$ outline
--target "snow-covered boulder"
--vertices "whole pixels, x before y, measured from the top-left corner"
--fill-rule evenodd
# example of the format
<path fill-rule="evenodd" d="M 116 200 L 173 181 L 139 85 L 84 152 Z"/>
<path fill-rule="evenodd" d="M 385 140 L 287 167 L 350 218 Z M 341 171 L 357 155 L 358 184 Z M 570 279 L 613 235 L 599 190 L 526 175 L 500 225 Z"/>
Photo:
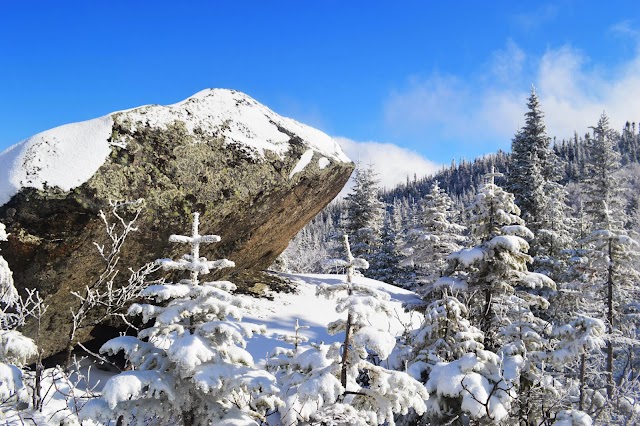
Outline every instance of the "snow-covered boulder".
<path fill-rule="evenodd" d="M 279 115 L 243 93 L 220 89 L 207 89 L 173 106 L 151 105 L 114 113 L 89 121 L 62 126 L 36 135 L 0 153 L 0 222 L 6 223 L 9 240 L 2 243 L 2 253 L 13 269 L 16 286 L 38 288 L 55 309 L 50 308 L 44 323 L 46 341 L 41 345 L 49 355 L 63 348 L 71 307 L 75 301 L 69 291 L 82 289 L 96 279 L 102 264 L 93 242 L 105 243 L 106 235 L 98 211 L 108 209 L 108 200 L 124 201 L 145 198 L 146 208 L 138 224 L 141 231 L 133 233 L 123 248 L 119 268 L 123 272 L 159 257 L 176 254 L 166 241 L 173 229 L 188 228 L 192 212 L 200 212 L 202 232 L 220 234 L 222 242 L 202 255 L 228 258 L 236 263 L 235 273 L 244 273 L 264 269 L 284 250 L 290 238 L 341 190 L 353 170 L 353 165 L 333 139 L 318 130 Z"/>

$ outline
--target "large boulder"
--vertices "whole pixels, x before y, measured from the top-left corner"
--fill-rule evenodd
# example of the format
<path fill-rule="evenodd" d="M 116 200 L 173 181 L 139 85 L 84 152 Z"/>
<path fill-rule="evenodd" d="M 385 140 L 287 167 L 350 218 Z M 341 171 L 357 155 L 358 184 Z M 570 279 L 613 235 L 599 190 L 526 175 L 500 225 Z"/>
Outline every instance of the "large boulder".
<path fill-rule="evenodd" d="M 335 141 L 322 132 L 278 115 L 246 95 L 235 91 L 217 89 L 203 91 L 184 101 L 170 106 L 146 106 L 52 129 L 19 143 L 0 154 L 0 221 L 6 225 L 10 238 L 0 246 L 13 272 L 17 287 L 38 289 L 50 306 L 39 332 L 40 346 L 48 355 L 65 349 L 72 309 L 78 302 L 71 291 L 81 291 L 96 280 L 104 265 L 94 243 L 103 244 L 108 240 L 98 212 L 109 210 L 109 201 L 145 200 L 145 208 L 138 222 L 139 230 L 132 233 L 123 247 L 118 267 L 124 280 L 127 270 L 161 257 L 178 257 L 186 248 L 168 242 L 169 234 L 190 232 L 191 212 L 200 212 L 201 234 L 219 234 L 223 241 L 202 248 L 202 254 L 212 259 L 224 257 L 236 262 L 234 273 L 247 274 L 267 268 L 286 247 L 290 239 L 320 210 L 339 193 L 354 168 Z M 87 329 L 78 337 L 87 339 L 91 330 Z"/>

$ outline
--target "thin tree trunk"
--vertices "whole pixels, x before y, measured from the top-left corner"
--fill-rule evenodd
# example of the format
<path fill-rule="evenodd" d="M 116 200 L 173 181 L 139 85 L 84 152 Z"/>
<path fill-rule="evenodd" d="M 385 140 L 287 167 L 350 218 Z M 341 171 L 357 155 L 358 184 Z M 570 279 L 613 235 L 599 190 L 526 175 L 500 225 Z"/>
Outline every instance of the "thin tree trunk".
<path fill-rule="evenodd" d="M 182 412 L 183 424 L 185 426 L 193 426 L 195 423 L 195 417 L 193 411 L 184 411 Z"/>
<path fill-rule="evenodd" d="M 75 338 L 75 324 L 71 326 L 68 337 L 68 342 L 67 346 L 65 350 L 65 370 L 69 370 L 71 366 L 73 350 L 74 350 L 75 346 L 74 342 Z"/>
<path fill-rule="evenodd" d="M 491 290 L 487 288 L 484 291 L 485 299 L 485 303 L 483 311 L 483 315 L 481 325 L 481 330 L 484 334 L 484 343 L 487 349 L 493 349 L 493 340 L 490 335 L 489 330 L 491 325 L 492 303 L 492 297 Z"/>
<path fill-rule="evenodd" d="M 612 240 L 609 238 L 608 245 L 608 251 L 609 261 L 607 287 L 607 317 L 609 330 L 609 334 L 612 335 L 614 326 L 613 297 L 613 285 L 614 287 L 613 277 Z M 607 358 L 606 362 L 607 382 L 607 395 L 610 400 L 612 397 L 614 384 L 613 375 L 613 343 L 609 338 L 606 345 L 606 350 Z"/>
<path fill-rule="evenodd" d="M 39 354 L 36 362 L 35 373 L 35 380 L 32 399 L 34 409 L 41 411 L 42 407 L 42 398 L 41 394 L 42 386 L 42 376 L 44 368 L 41 361 L 41 355 Z"/>
<path fill-rule="evenodd" d="M 579 389 L 579 404 L 578 409 L 583 412 L 584 400 L 585 383 L 586 369 L 586 354 L 582 352 L 580 362 Z"/>
<path fill-rule="evenodd" d="M 347 320 L 345 333 L 345 337 L 342 356 L 341 381 L 342 386 L 346 389 L 347 379 L 348 356 L 349 346 L 350 346 L 352 315 L 350 312 L 347 317 Z"/>

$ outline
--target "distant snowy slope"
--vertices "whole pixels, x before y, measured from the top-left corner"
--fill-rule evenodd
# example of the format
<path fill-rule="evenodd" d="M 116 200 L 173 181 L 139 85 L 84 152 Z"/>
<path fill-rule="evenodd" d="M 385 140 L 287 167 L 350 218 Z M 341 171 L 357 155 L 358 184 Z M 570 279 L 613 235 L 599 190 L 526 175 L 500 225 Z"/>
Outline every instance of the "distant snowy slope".
<path fill-rule="evenodd" d="M 327 324 L 343 316 L 335 312 L 336 301 L 316 296 L 315 292 L 318 285 L 323 284 L 339 284 L 345 282 L 345 275 L 303 274 L 281 274 L 296 283 L 296 294 L 276 293 L 274 301 L 250 298 L 255 307 L 242 321 L 265 324 L 267 328 L 267 336 L 257 336 L 247 341 L 247 348 L 257 362 L 264 363 L 267 354 L 278 346 L 286 347 L 287 343 L 277 340 L 278 336 L 285 334 L 294 335 L 294 327 L 297 319 L 300 325 L 310 327 L 300 332 L 312 342 L 323 342 L 327 343 L 340 341 L 344 338 L 344 334 L 332 336 L 327 333 Z M 397 317 L 388 321 L 382 316 L 376 318 L 378 322 L 372 324 L 397 335 L 403 334 L 405 324 L 411 324 L 413 328 L 417 328 L 420 324 L 421 319 L 418 314 L 405 313 L 402 307 L 403 302 L 419 300 L 415 293 L 378 281 L 362 277 L 355 277 L 354 282 L 386 292 L 390 295 L 392 304 L 397 312 Z"/>
<path fill-rule="evenodd" d="M 132 131 L 141 126 L 163 129 L 177 120 L 183 122 L 188 131 L 224 139 L 225 143 L 244 146 L 254 156 L 264 156 L 266 150 L 282 157 L 290 151 L 292 139 L 295 143 L 301 143 L 322 156 L 323 161 L 350 162 L 348 158 L 332 138 L 320 131 L 288 118 L 282 117 L 243 93 L 224 89 L 206 89 L 181 102 L 168 106 L 150 105 L 110 114 L 104 117 L 82 122 L 65 125 L 40 133 L 9 148 L 0 154 L 0 205 L 4 204 L 23 188 L 33 188 L 58 187 L 66 191 L 79 186 L 91 178 L 107 159 L 113 145 L 126 146 L 126 139 L 111 141 L 113 126 L 115 122 L 128 126 Z M 308 164 L 310 159 L 306 157 L 299 160 L 298 172 Z"/>

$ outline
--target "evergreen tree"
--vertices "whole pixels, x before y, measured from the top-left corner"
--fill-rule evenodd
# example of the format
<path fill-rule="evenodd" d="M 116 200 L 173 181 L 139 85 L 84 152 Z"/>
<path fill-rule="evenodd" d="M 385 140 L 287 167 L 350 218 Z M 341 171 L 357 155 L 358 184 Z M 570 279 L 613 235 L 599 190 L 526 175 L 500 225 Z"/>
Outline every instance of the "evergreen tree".
<path fill-rule="evenodd" d="M 447 265 L 446 258 L 450 254 L 461 249 L 465 238 L 461 235 L 465 228 L 450 221 L 453 215 L 453 202 L 436 182 L 432 187 L 430 192 L 423 199 L 418 210 L 415 212 L 414 227 L 408 231 L 405 244 L 402 250 L 406 257 L 402 264 L 416 267 L 418 282 L 427 287 L 443 275 Z"/>
<path fill-rule="evenodd" d="M 276 375 L 281 391 L 281 397 L 284 403 L 279 407 L 281 424 L 291 426 L 307 422 L 322 408 L 333 404 L 343 395 L 344 389 L 339 379 L 340 373 L 339 355 L 340 343 L 335 343 L 331 345 L 315 344 L 306 347 L 301 345 L 308 340 L 299 334 L 300 330 L 309 327 L 301 326 L 296 320 L 295 335 L 280 336 L 282 340 L 293 345 L 294 348 L 276 347 L 270 355 L 266 369 Z"/>
<path fill-rule="evenodd" d="M 593 128 L 593 136 L 588 139 L 587 147 L 589 159 L 587 166 L 587 177 L 584 181 L 584 191 L 586 195 L 585 210 L 591 216 L 593 224 L 597 226 L 620 226 L 624 221 L 624 208 L 622 201 L 623 183 L 614 175 L 620 168 L 620 154 L 614 149 L 615 143 L 615 134 L 609 126 L 609 120 L 604 112 L 600 118 L 597 125 Z"/>
<path fill-rule="evenodd" d="M 383 223 L 384 205 L 378 198 L 379 189 L 376 174 L 370 165 L 365 169 L 358 164 L 353 179 L 354 184 L 352 190 L 345 198 L 346 206 L 346 214 L 345 233 L 351 236 L 353 253 L 357 257 L 361 257 L 372 263 L 374 255 L 381 246 L 381 230 Z M 369 275 L 375 274 L 375 271 L 369 271 Z"/>
<path fill-rule="evenodd" d="M 372 255 L 370 259 L 370 268 L 372 271 L 368 277 L 387 283 L 403 286 L 408 282 L 410 273 L 408 269 L 401 267 L 401 254 L 399 250 L 400 242 L 400 237 L 394 228 L 391 215 L 387 212 L 385 214 L 384 225 L 381 230 L 380 243 L 380 247 L 377 252 Z"/>
<path fill-rule="evenodd" d="M 199 215 L 195 212 L 191 236 L 172 235 L 169 241 L 190 244 L 191 252 L 178 260 L 164 259 L 157 260 L 164 269 L 190 271 L 190 278 L 177 283 L 161 283 L 148 286 L 141 295 L 149 299 L 148 303 L 131 305 L 129 315 L 141 315 L 144 323 L 155 320 L 151 326 L 138 332 L 138 336 L 123 336 L 111 340 L 101 347 L 101 352 L 114 354 L 122 350 L 133 369 L 114 376 L 105 384 L 101 398 L 89 402 L 82 411 L 83 417 L 101 421 L 120 418 L 127 424 L 171 424 L 179 421 L 186 426 L 212 424 L 220 425 L 243 424 L 260 424 L 268 411 L 273 411 L 280 402 L 276 395 L 275 377 L 265 371 L 254 369 L 252 356 L 244 348 L 245 338 L 265 331 L 264 327 L 239 322 L 245 303 L 230 293 L 236 286 L 227 281 L 199 282 L 199 276 L 221 268 L 234 266 L 233 262 L 225 259 L 210 261 L 200 255 L 200 245 L 221 241 L 218 235 L 199 235 Z"/>
<path fill-rule="evenodd" d="M 593 131 L 593 137 L 589 139 L 588 148 L 589 152 L 588 177 L 585 181 L 585 191 L 587 198 L 585 209 L 592 221 L 592 231 L 586 240 L 589 244 L 589 259 L 594 268 L 591 283 L 601 290 L 604 302 L 605 321 L 607 328 L 605 372 L 607 372 L 606 389 L 608 398 L 613 399 L 615 389 L 629 373 L 629 369 L 622 367 L 617 372 L 614 363 L 616 342 L 622 342 L 618 347 L 618 354 L 628 360 L 621 365 L 630 365 L 628 358 L 629 352 L 623 349 L 628 343 L 620 337 L 635 338 L 635 326 L 629 326 L 629 317 L 635 316 L 635 305 L 632 301 L 638 298 L 636 283 L 640 277 L 635 267 L 638 256 L 638 244 L 623 227 L 625 220 L 624 207 L 621 195 L 623 185 L 614 173 L 620 168 L 620 155 L 614 150 L 615 136 L 609 127 L 608 117 L 603 113 Z"/>
<path fill-rule="evenodd" d="M 381 313 L 390 317 L 393 313 L 389 305 L 389 295 L 371 287 L 354 282 L 353 275 L 356 268 L 365 269 L 368 265 L 366 260 L 354 257 L 351 252 L 347 235 L 343 238 L 346 258 L 332 261 L 347 269 L 346 283 L 339 285 L 322 285 L 318 287 L 317 294 L 330 298 L 337 298 L 336 311 L 346 314 L 346 318 L 335 321 L 328 325 L 329 334 L 345 333 L 341 356 L 338 351 L 333 350 L 334 364 L 340 365 L 340 384 L 344 390 L 337 403 L 324 407 L 312 417 L 317 424 L 332 424 L 349 425 L 356 424 L 371 425 L 394 424 L 394 415 L 408 413 L 411 409 L 421 415 L 425 408 L 424 402 L 428 396 L 422 384 L 410 377 L 407 373 L 386 369 L 379 364 L 388 358 L 396 344 L 395 337 L 387 331 L 372 325 L 372 318 L 375 313 Z"/>
<path fill-rule="evenodd" d="M 540 109 L 539 100 L 533 86 L 527 104 L 528 110 L 525 115 L 525 125 L 514 137 L 512 144 L 512 154 L 508 177 L 508 188 L 514 194 L 516 203 L 521 211 L 521 215 L 536 237 L 532 242 L 530 252 L 535 257 L 540 256 L 540 262 L 544 265 L 545 272 L 549 271 L 549 264 L 554 262 L 557 255 L 565 248 L 568 241 L 568 231 L 561 218 L 566 212 L 564 191 L 558 183 L 560 176 L 560 163 L 554 151 L 549 147 L 551 138 L 547 136 L 543 113 Z"/>
<path fill-rule="evenodd" d="M 482 336 L 482 345 L 474 344 L 471 351 L 456 360 L 435 365 L 425 386 L 440 402 L 433 410 L 441 415 L 445 406 L 451 408 L 451 400 L 442 397 L 456 395 L 455 402 L 460 411 L 453 411 L 455 415 L 463 414 L 472 418 L 487 418 L 496 423 L 507 416 L 517 417 L 526 423 L 546 417 L 537 401 L 547 397 L 544 384 L 546 374 L 541 364 L 546 343 L 543 336 L 547 323 L 533 314 L 532 308 L 546 308 L 549 302 L 541 295 L 531 292 L 545 287 L 555 289 L 555 283 L 544 275 L 527 271 L 527 263 L 533 260 L 527 253 L 529 246 L 525 239 L 534 237 L 521 220 L 513 195 L 493 183 L 497 173 L 489 173 L 470 209 L 472 214 L 470 221 L 472 234 L 478 244 L 474 247 L 458 251 L 449 256 L 450 264 L 449 275 L 439 279 L 433 286 L 445 288 L 452 292 L 459 292 L 467 307 L 470 325 L 478 329 Z M 445 380 L 447 375 L 462 377 L 460 383 Z M 468 339 L 471 344 L 480 339 Z M 496 400 L 490 395 L 499 395 Z"/>
<path fill-rule="evenodd" d="M 546 275 L 555 280 L 560 280 L 566 270 L 569 259 L 568 251 L 573 243 L 573 233 L 576 225 L 575 220 L 571 215 L 571 210 L 566 202 L 567 192 L 562 185 L 554 181 L 547 181 L 544 188 L 546 194 L 548 194 L 546 208 L 541 212 L 539 220 L 539 227 L 531 244 L 537 247 L 533 261 L 533 270 Z"/>
<path fill-rule="evenodd" d="M 424 314 L 424 320 L 420 328 L 411 332 L 407 338 L 407 344 L 411 347 L 410 362 L 407 370 L 412 376 L 423 381 L 427 380 L 430 372 L 438 362 L 450 362 L 461 358 L 464 354 L 485 348 L 482 344 L 484 337 L 483 333 L 468 320 L 469 311 L 466 305 L 450 294 L 448 289 L 444 289 L 440 298 L 428 303 L 409 305 L 405 307 L 415 310 Z"/>

